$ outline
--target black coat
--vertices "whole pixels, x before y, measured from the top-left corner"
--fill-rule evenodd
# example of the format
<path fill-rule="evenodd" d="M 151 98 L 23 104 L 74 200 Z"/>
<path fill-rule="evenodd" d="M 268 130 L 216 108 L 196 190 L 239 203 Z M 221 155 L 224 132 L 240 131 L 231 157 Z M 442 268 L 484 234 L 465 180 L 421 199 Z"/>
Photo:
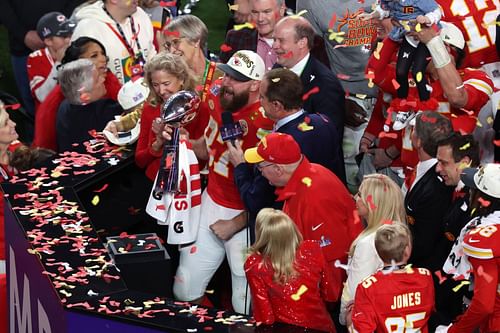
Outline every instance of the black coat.
<path fill-rule="evenodd" d="M 444 218 L 449 210 L 454 188 L 446 185 L 436 171 L 433 165 L 405 196 L 405 207 L 408 218 L 409 227 L 412 233 L 413 239 L 413 249 L 409 262 L 415 266 L 429 269 L 433 272 L 441 268 L 443 263 L 441 256 L 437 254 L 441 248 L 444 241 L 445 225 Z"/>
<path fill-rule="evenodd" d="M 345 93 L 339 81 L 333 72 L 311 55 L 300 77 L 303 87 L 303 92 L 307 93 L 316 87 L 320 88 L 318 92 L 310 95 L 304 102 L 303 107 L 309 114 L 318 113 L 326 115 L 334 122 L 337 129 L 339 142 L 342 143 L 344 127 L 345 111 Z"/>

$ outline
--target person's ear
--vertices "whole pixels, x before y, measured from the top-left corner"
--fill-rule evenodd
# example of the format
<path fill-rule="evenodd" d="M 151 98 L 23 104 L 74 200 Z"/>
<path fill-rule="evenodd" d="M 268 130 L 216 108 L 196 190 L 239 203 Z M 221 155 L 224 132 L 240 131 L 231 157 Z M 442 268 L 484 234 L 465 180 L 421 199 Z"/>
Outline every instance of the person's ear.
<path fill-rule="evenodd" d="M 251 81 L 250 90 L 252 92 L 259 92 L 260 88 L 260 81 L 254 80 Z"/>
<path fill-rule="evenodd" d="M 272 102 L 273 106 L 275 107 L 276 111 L 284 111 L 284 105 L 279 101 L 276 100 Z"/>
<path fill-rule="evenodd" d="M 297 45 L 301 48 L 307 47 L 307 39 L 308 38 L 304 37 L 300 39 L 299 39 L 297 44 L 299 44 Z"/>

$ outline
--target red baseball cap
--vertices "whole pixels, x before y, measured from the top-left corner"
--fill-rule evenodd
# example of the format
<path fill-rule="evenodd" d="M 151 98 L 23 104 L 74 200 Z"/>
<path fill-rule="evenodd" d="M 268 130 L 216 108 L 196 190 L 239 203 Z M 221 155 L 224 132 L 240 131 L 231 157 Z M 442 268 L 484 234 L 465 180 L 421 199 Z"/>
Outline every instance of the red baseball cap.
<path fill-rule="evenodd" d="M 291 164 L 297 162 L 301 159 L 302 154 L 299 146 L 292 136 L 287 134 L 274 132 L 276 133 L 271 133 L 264 137 L 255 148 L 247 149 L 244 154 L 245 160 L 249 163 L 259 163 L 263 161 L 267 161 L 274 164 Z"/>

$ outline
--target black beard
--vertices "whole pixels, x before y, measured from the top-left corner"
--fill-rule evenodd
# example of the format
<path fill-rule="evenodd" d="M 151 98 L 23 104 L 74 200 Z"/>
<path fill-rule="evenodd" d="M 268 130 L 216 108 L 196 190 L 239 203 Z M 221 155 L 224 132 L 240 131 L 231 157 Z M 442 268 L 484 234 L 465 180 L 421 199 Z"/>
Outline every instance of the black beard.
<path fill-rule="evenodd" d="M 250 91 L 246 90 L 239 94 L 234 94 L 233 92 L 233 97 L 231 101 L 226 100 L 224 97 L 225 92 L 225 88 L 223 86 L 220 91 L 220 103 L 224 111 L 235 112 L 247 105 L 249 100 L 249 92 Z"/>

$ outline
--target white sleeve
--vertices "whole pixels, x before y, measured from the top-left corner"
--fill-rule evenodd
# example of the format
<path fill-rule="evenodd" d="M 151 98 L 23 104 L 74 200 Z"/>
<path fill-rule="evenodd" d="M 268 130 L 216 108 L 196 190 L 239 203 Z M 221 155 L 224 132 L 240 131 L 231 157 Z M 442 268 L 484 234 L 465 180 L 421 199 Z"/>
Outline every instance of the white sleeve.
<path fill-rule="evenodd" d="M 431 23 L 427 25 L 430 26 L 439 22 L 442 16 L 441 8 L 438 6 L 435 10 L 424 15 L 430 19 Z"/>
<path fill-rule="evenodd" d="M 41 102 L 43 102 L 48 95 L 53 89 L 56 86 L 57 82 L 56 77 L 57 79 L 57 66 L 61 63 L 57 62 L 55 62 L 50 72 L 44 82 L 38 88 L 34 90 L 34 93 L 37 99 Z"/>
<path fill-rule="evenodd" d="M 375 232 L 359 240 L 355 248 L 353 256 L 348 269 L 347 285 L 348 291 L 353 300 L 358 285 L 362 280 L 376 272 L 377 268 L 382 268 L 383 264 L 376 251 L 374 243 Z"/>
<path fill-rule="evenodd" d="M 375 11 L 379 13 L 379 20 L 382 20 L 390 16 L 390 11 L 389 10 L 385 10 L 379 5 L 381 4 L 377 4 L 377 5 L 374 10 Z"/>

